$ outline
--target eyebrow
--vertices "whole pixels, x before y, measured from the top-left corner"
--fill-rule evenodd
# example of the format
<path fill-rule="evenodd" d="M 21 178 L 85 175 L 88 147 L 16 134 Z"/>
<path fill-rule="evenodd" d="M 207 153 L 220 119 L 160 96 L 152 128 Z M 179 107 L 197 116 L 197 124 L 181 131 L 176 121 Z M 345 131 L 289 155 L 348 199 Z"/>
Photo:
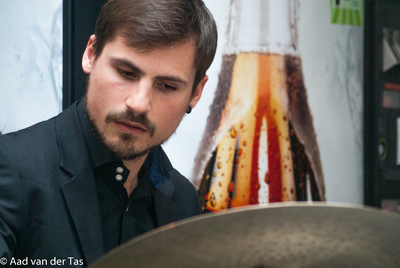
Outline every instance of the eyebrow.
<path fill-rule="evenodd" d="M 144 75 L 146 73 L 145 72 L 130 61 L 125 59 L 119 58 L 111 58 L 111 60 L 113 63 L 120 64 L 124 65 L 130 68 L 136 72 L 140 75 Z M 158 76 L 154 78 L 157 80 L 164 80 L 169 81 L 180 84 L 183 86 L 187 86 L 188 84 L 188 82 L 184 80 L 179 77 L 175 76 Z"/>
<path fill-rule="evenodd" d="M 111 58 L 111 61 L 115 64 L 121 64 L 126 66 L 130 68 L 141 75 L 142 75 L 146 74 L 138 67 L 131 62 L 127 60 L 119 58 Z"/>

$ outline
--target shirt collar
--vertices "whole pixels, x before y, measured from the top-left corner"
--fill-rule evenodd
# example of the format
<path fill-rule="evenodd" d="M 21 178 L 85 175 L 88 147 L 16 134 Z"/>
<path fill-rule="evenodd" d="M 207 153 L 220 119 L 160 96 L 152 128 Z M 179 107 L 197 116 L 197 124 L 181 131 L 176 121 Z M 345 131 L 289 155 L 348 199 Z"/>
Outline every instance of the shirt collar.
<path fill-rule="evenodd" d="M 112 162 L 121 161 L 111 152 L 107 149 L 103 143 L 99 138 L 92 128 L 87 115 L 85 107 L 86 107 L 86 98 L 82 99 L 77 107 L 80 122 L 84 134 L 90 157 L 92 162 L 93 168 L 96 168 L 102 165 L 107 164 Z M 158 146 L 150 152 L 145 161 L 143 166 L 147 175 L 149 179 L 156 188 L 157 188 L 170 179 L 169 169 L 166 161 L 167 161 L 164 157 L 161 146 Z"/>

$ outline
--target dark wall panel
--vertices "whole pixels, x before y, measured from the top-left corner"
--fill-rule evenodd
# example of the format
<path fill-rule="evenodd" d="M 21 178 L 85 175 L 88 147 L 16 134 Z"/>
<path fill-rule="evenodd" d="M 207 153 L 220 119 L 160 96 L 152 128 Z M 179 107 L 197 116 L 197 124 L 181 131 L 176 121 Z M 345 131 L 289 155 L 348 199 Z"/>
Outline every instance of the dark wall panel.
<path fill-rule="evenodd" d="M 400 31 L 400 1 L 396 0 L 365 0 L 364 68 L 364 204 L 373 206 L 382 207 L 383 202 L 394 200 L 400 201 L 400 165 L 397 163 L 396 154 L 399 149 L 397 143 L 399 138 L 398 136 L 396 122 L 400 117 L 400 65 L 395 65 L 385 70 L 384 57 L 384 48 L 383 43 L 388 41 L 383 32 Z M 386 96 L 394 96 L 392 99 Z"/>
<path fill-rule="evenodd" d="M 84 95 L 86 82 L 86 76 L 82 70 L 81 63 L 82 56 L 90 36 L 94 31 L 97 17 L 102 6 L 105 4 L 106 0 L 64 0 L 63 3 L 63 109 L 65 109 L 77 100 L 81 99 Z"/>

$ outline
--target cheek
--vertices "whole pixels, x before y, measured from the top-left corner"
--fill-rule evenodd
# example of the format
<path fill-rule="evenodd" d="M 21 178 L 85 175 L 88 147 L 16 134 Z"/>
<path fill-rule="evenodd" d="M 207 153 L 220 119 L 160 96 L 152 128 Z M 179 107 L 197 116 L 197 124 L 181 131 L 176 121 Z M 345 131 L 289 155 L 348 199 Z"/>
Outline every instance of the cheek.
<path fill-rule="evenodd" d="M 96 106 L 100 113 L 105 110 L 109 109 L 114 103 L 115 105 L 117 101 L 121 96 L 122 91 L 118 89 L 117 83 L 111 81 L 106 79 L 94 79 L 91 84 L 89 88 L 88 94 L 88 98 L 90 98 L 93 106 Z"/>
<path fill-rule="evenodd" d="M 172 103 L 168 102 L 162 103 L 162 102 L 157 105 L 158 107 L 157 112 L 159 116 L 158 117 L 158 121 L 163 125 L 165 129 L 170 128 L 175 128 L 178 126 L 184 115 L 186 110 L 186 104 L 182 102 L 176 103 L 178 102 L 174 102 Z"/>
<path fill-rule="evenodd" d="M 90 85 L 88 89 L 87 98 L 87 105 L 89 110 L 91 114 L 92 119 L 95 119 L 98 123 L 103 122 L 103 119 L 109 108 L 109 103 L 110 99 L 105 95 L 104 88 L 98 86 L 102 84 L 98 81 L 96 80 L 92 80 Z"/>

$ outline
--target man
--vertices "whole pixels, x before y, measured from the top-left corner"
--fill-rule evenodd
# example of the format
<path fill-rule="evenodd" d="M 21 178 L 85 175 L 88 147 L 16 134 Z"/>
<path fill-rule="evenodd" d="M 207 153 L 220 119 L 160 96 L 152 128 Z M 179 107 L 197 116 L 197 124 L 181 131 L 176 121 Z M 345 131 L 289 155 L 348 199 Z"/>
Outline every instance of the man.
<path fill-rule="evenodd" d="M 199 100 L 208 78 L 205 74 L 214 57 L 217 38 L 216 27 L 211 15 L 201 0 L 109 0 L 100 13 L 95 32 L 90 38 L 82 59 L 82 69 L 88 76 L 87 94 L 83 100 L 76 103 L 56 117 L 19 132 L 3 135 L 0 139 L 0 253 L 3 263 L 19 265 L 28 259 L 30 266 L 36 261 L 46 265 L 86 266 L 111 249 L 136 236 L 167 223 L 199 214 L 201 210 L 197 193 L 189 181 L 173 169 L 160 145 L 173 134 L 185 113 L 190 113 Z"/>

